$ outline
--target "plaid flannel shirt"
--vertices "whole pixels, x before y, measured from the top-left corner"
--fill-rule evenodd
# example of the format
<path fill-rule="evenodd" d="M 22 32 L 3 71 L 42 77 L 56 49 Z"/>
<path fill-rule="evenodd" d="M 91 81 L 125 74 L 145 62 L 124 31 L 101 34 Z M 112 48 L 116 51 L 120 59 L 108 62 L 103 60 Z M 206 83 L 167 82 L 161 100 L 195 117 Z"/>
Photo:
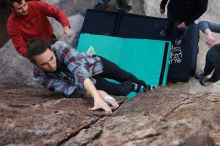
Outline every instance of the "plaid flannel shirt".
<path fill-rule="evenodd" d="M 103 72 L 103 66 L 101 61 L 99 57 L 97 56 L 92 56 L 85 53 L 79 52 L 75 50 L 75 49 L 63 42 L 59 41 L 57 42 L 51 46 L 55 54 L 57 62 L 57 69 L 56 71 L 51 73 L 49 72 L 44 71 L 38 67 L 34 65 L 33 72 L 33 80 L 35 81 L 49 90 L 56 93 L 66 95 L 64 96 L 71 97 L 80 97 L 86 93 L 85 89 L 83 84 L 85 79 L 88 78 L 92 79 L 92 80 L 95 85 L 96 81 L 91 77 L 93 76 Z"/>

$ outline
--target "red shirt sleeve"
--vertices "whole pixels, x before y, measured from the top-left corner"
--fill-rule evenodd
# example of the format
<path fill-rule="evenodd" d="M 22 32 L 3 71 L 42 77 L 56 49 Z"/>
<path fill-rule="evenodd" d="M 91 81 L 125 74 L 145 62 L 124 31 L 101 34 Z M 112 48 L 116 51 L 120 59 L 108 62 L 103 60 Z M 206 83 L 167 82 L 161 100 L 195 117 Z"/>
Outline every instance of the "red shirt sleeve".
<path fill-rule="evenodd" d="M 25 57 L 26 55 L 26 46 L 25 42 L 23 38 L 17 31 L 18 30 L 12 29 L 14 26 L 15 25 L 11 23 L 13 22 L 8 21 L 7 30 L 8 28 L 8 33 L 14 45 L 14 46 L 18 52 L 20 54 Z"/>
<path fill-rule="evenodd" d="M 70 26 L 69 20 L 68 19 L 64 12 L 65 11 L 63 11 L 60 9 L 56 7 L 45 2 L 39 1 L 38 2 L 34 2 L 36 3 L 36 7 L 38 7 L 39 11 L 43 13 L 45 15 L 49 17 L 53 17 L 54 18 L 64 26 L 62 27 L 69 26 Z"/>

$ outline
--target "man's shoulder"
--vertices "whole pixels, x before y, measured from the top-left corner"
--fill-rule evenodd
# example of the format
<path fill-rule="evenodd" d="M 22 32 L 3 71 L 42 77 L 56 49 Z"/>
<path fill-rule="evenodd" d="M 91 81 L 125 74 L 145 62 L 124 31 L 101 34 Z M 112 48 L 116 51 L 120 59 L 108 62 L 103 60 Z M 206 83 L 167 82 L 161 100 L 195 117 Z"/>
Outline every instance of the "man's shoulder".
<path fill-rule="evenodd" d="M 15 18 L 16 19 L 14 11 L 12 14 L 10 14 L 7 21 L 9 22 L 7 23 L 11 23 L 14 22 Z"/>
<path fill-rule="evenodd" d="M 42 3 L 46 3 L 42 1 L 37 1 L 33 0 L 31 1 L 27 1 L 28 6 L 31 5 L 29 6 L 35 5 L 33 6 L 38 5 Z"/>
<path fill-rule="evenodd" d="M 16 13 L 12 13 L 8 18 L 7 23 L 7 27 L 8 29 L 11 28 L 15 29 L 16 27 L 14 26 L 17 26 L 18 20 L 17 22 L 17 18 L 15 14 Z"/>
<path fill-rule="evenodd" d="M 51 44 L 52 49 L 56 52 L 57 55 L 64 55 L 64 56 L 68 54 L 70 51 L 71 47 L 69 45 L 62 41 L 59 41 L 55 42 L 52 46 Z"/>
<path fill-rule="evenodd" d="M 41 4 L 38 3 L 41 1 L 28 1 L 27 3 L 29 11 L 30 10 L 32 10 L 40 6 Z"/>
<path fill-rule="evenodd" d="M 27 3 L 28 5 L 31 9 L 36 8 L 47 8 L 48 6 L 51 7 L 52 5 L 46 2 L 40 0 L 40 1 L 35 0 L 33 1 L 28 1 Z"/>
<path fill-rule="evenodd" d="M 57 41 L 53 44 L 55 45 L 64 46 L 69 46 L 63 41 Z"/>
<path fill-rule="evenodd" d="M 33 64 L 32 68 L 34 77 L 35 76 L 38 76 L 45 75 L 45 71 L 44 71 L 39 67 L 34 64 Z"/>
<path fill-rule="evenodd" d="M 52 48 L 54 48 L 56 50 L 60 50 L 69 49 L 70 46 L 64 42 L 62 41 L 59 41 L 55 42 L 52 46 L 51 44 Z"/>
<path fill-rule="evenodd" d="M 27 3 L 30 11 L 31 9 L 32 11 L 35 10 L 37 12 L 42 12 L 40 11 L 38 10 L 43 8 L 44 10 L 45 6 L 45 3 L 47 6 L 47 3 L 42 1 L 28 1 Z"/>

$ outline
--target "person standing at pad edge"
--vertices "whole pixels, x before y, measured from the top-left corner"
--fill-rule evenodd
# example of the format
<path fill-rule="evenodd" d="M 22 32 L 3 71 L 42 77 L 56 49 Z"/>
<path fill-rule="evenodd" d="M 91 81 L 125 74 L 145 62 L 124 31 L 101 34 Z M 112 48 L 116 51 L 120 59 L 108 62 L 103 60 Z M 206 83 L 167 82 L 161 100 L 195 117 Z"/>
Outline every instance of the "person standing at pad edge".
<path fill-rule="evenodd" d="M 165 13 L 165 8 L 167 4 L 168 3 L 167 9 L 167 18 L 168 22 L 166 26 L 160 33 L 161 36 L 164 37 L 168 37 L 170 34 L 173 28 L 175 27 L 177 34 L 175 41 L 175 45 L 179 46 L 181 43 L 184 36 L 185 31 L 188 25 L 193 24 L 195 20 L 197 20 L 207 9 L 208 4 L 208 0 L 169 0 L 169 3 L 168 0 L 162 0 L 160 4 L 160 13 L 163 14 Z"/>
<path fill-rule="evenodd" d="M 220 44 L 217 44 L 216 41 L 215 36 L 214 38 L 213 32 L 220 33 L 220 24 L 212 23 L 207 21 L 203 21 L 199 23 L 199 29 L 207 35 L 207 41 L 206 43 L 210 49 L 208 51 L 206 55 L 206 57 L 205 66 L 203 71 L 199 71 L 196 75 L 196 79 L 199 79 L 200 84 L 204 86 L 205 86 L 218 81 L 220 80 Z M 206 78 L 206 76 L 210 75 L 213 72 L 212 76 L 210 78 Z"/>

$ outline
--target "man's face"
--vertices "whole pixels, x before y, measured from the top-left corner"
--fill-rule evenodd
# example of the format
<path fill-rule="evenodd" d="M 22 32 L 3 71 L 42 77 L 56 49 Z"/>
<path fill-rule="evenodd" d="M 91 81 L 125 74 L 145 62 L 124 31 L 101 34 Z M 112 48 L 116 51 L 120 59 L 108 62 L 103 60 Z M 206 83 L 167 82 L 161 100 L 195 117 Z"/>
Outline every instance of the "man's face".
<path fill-rule="evenodd" d="M 16 14 L 23 16 L 27 15 L 28 13 L 28 6 L 25 0 L 22 0 L 21 3 L 14 2 L 12 5 L 13 9 L 14 10 Z"/>
<path fill-rule="evenodd" d="M 35 64 L 42 69 L 48 72 L 54 72 L 57 68 L 56 56 L 55 55 L 53 51 L 48 48 L 45 52 L 39 55 L 37 55 L 33 57 L 34 61 Z"/>

